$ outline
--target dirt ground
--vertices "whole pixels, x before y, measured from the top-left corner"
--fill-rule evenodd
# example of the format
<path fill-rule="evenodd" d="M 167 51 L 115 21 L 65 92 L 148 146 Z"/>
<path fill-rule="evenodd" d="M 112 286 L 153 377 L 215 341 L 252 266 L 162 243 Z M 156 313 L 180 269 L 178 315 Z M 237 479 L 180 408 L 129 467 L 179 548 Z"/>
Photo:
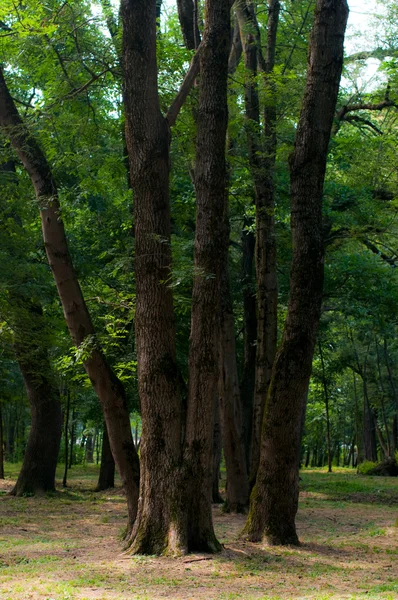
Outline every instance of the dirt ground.
<path fill-rule="evenodd" d="M 297 521 L 302 547 L 268 547 L 238 540 L 246 518 L 224 514 L 219 507 L 214 507 L 214 517 L 217 534 L 225 549 L 218 555 L 190 555 L 179 559 L 129 556 L 122 552 L 121 534 L 126 520 L 125 500 L 118 489 L 102 493 L 93 493 L 83 475 L 65 491 L 43 498 L 14 498 L 3 494 L 0 498 L 0 598 L 12 600 L 38 599 L 143 600 L 171 599 L 175 600 L 292 599 L 398 599 L 398 482 L 392 483 L 383 478 L 375 478 L 370 489 L 332 496 L 333 480 L 329 490 L 315 491 L 317 478 L 325 477 L 322 473 L 308 474 L 309 481 L 300 497 L 300 508 Z M 13 479 L 0 482 L 0 492 L 11 489 Z M 342 475 L 335 474 L 337 484 Z"/>

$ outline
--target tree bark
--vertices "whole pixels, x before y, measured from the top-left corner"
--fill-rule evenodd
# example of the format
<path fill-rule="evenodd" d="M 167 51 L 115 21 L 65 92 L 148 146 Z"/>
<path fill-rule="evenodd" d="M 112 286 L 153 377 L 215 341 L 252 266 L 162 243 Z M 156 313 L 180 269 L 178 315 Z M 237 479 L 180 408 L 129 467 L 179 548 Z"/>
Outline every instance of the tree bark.
<path fill-rule="evenodd" d="M 13 326 L 15 339 L 14 348 L 16 357 L 25 385 L 27 394 L 31 408 L 31 426 L 22 466 L 16 483 L 10 494 L 18 496 L 26 494 L 41 494 L 55 489 L 55 475 L 62 432 L 62 415 L 59 391 L 54 380 L 49 358 L 45 335 L 46 326 L 41 307 L 28 301 L 22 305 L 19 301 L 18 311 Z"/>
<path fill-rule="evenodd" d="M 66 405 L 64 415 L 64 434 L 65 448 L 64 452 L 65 452 L 64 456 L 65 460 L 64 471 L 62 485 L 65 489 L 67 486 L 67 479 L 69 448 L 68 441 L 69 435 L 69 427 L 70 405 L 70 391 L 68 388 L 67 392 Z"/>
<path fill-rule="evenodd" d="M 207 0 L 206 5 L 204 41 L 205 45 L 200 56 L 201 81 L 198 107 L 195 183 L 197 204 L 194 258 L 194 279 L 192 301 L 191 334 L 189 356 L 189 383 L 186 440 L 184 456 L 190 479 L 188 523 L 188 546 L 191 550 L 215 552 L 221 549 L 213 530 L 211 508 L 213 408 L 212 401 L 217 389 L 219 370 L 220 305 L 221 275 L 225 258 L 225 219 L 227 200 L 227 178 L 225 158 L 226 133 L 228 120 L 227 93 L 228 58 L 230 47 L 230 0 Z"/>
<path fill-rule="evenodd" d="M 0 404 L 0 479 L 4 479 L 4 450 L 3 421 L 2 410 L 1 403 Z"/>
<path fill-rule="evenodd" d="M 196 49 L 199 45 L 200 39 L 200 34 L 198 26 L 198 16 L 195 9 L 197 6 L 193 0 L 177 0 L 178 14 L 186 48 L 192 50 Z"/>
<path fill-rule="evenodd" d="M 233 309 L 230 291 L 228 264 L 228 236 L 221 277 L 221 306 L 220 359 L 219 391 L 222 421 L 223 445 L 227 476 L 227 483 L 225 509 L 229 512 L 241 513 L 246 511 L 249 501 L 249 485 L 244 447 L 241 402 L 237 368 Z M 229 235 L 229 225 L 228 218 L 226 218 L 226 230 Z"/>
<path fill-rule="evenodd" d="M 293 255 L 290 280 L 290 296 L 286 321 L 281 344 L 275 359 L 266 403 L 262 430 L 260 463 L 255 486 L 253 490 L 246 532 L 250 540 L 259 541 L 264 538 L 271 544 L 299 544 L 294 521 L 298 505 L 298 457 L 300 449 L 301 416 L 304 409 L 307 387 L 311 373 L 314 348 L 321 310 L 324 266 L 324 247 L 322 225 L 322 199 L 328 147 L 342 70 L 344 36 L 348 14 L 347 0 L 317 0 L 314 24 L 311 36 L 306 90 L 297 131 L 295 147 L 291 160 L 291 221 L 293 244 Z"/>
<path fill-rule="evenodd" d="M 0 71 L 0 125 L 12 144 L 29 175 L 35 190 L 40 211 L 44 243 L 49 264 L 53 274 L 69 331 L 76 346 L 84 348 L 84 367 L 99 398 L 107 425 L 113 454 L 125 489 L 128 507 L 129 528 L 131 528 L 136 516 L 138 497 L 139 463 L 132 439 L 129 416 L 123 386 L 111 369 L 101 349 L 74 270 L 68 248 L 57 192 L 57 187 L 49 165 L 39 145 L 22 122 L 8 89 L 1 68 Z"/>
<path fill-rule="evenodd" d="M 98 482 L 96 487 L 96 491 L 100 491 L 115 487 L 114 486 L 115 472 L 115 462 L 112 455 L 110 447 L 108 434 L 107 432 L 106 425 L 104 422 L 103 431 L 102 447 L 101 456 L 101 460 L 99 477 Z"/>
<path fill-rule="evenodd" d="M 218 395 L 216 393 L 214 403 L 214 417 L 213 440 L 213 456 L 212 475 L 213 479 L 212 490 L 212 502 L 218 504 L 222 504 L 224 500 L 221 495 L 219 490 L 220 470 L 220 466 L 222 454 L 222 433 L 220 411 L 220 404 Z"/>
<path fill-rule="evenodd" d="M 243 432 L 247 470 L 250 474 L 251 466 L 250 468 L 251 447 L 253 420 L 253 408 L 255 381 L 256 348 L 257 332 L 257 312 L 256 303 L 255 284 L 253 280 L 253 265 L 255 245 L 255 236 L 252 231 L 248 231 L 244 228 L 241 235 L 242 245 L 242 276 L 244 327 L 244 357 L 243 370 L 240 388 L 243 418 Z M 247 227 L 250 223 L 246 218 L 244 225 Z"/>
<path fill-rule="evenodd" d="M 256 213 L 256 265 L 257 287 L 257 335 L 254 402 L 253 409 L 250 484 L 254 485 L 259 464 L 261 429 L 267 392 L 269 386 L 277 341 L 277 303 L 276 246 L 274 208 L 274 175 L 276 151 L 276 102 L 274 85 L 270 76 L 274 70 L 275 58 L 276 37 L 279 19 L 280 4 L 278 0 L 269 0 L 268 15 L 267 53 L 265 64 L 267 79 L 267 91 L 269 96 L 264 111 L 264 140 L 260 134 L 260 111 L 258 89 L 256 78 L 261 51 L 257 38 L 258 28 L 252 6 L 241 0 L 236 7 L 245 59 L 246 74 L 245 93 L 249 162 L 255 189 Z"/>
<path fill-rule="evenodd" d="M 137 298 L 135 325 L 138 368 L 138 384 L 141 407 L 142 425 L 140 498 L 136 523 L 129 541 L 130 552 L 142 554 L 179 553 L 186 550 L 186 538 L 184 529 L 180 494 L 179 469 L 181 463 L 182 407 L 179 391 L 176 361 L 173 301 L 169 282 L 171 263 L 169 182 L 169 127 L 160 110 L 157 81 L 156 40 L 156 0 L 124 0 L 120 6 L 123 25 L 123 45 L 124 97 L 126 124 L 126 139 L 130 163 L 131 182 L 134 196 L 135 230 L 135 269 Z"/>

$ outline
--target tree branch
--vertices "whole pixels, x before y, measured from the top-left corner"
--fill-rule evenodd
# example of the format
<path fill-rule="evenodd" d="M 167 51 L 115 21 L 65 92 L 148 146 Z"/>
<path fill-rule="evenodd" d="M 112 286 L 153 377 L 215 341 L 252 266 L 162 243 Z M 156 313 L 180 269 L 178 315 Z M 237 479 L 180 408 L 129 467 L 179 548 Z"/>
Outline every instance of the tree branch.
<path fill-rule="evenodd" d="M 186 100 L 187 97 L 199 73 L 200 68 L 200 64 L 199 60 L 201 52 L 204 46 L 204 42 L 202 40 L 193 58 L 179 90 L 167 112 L 166 117 L 169 127 L 172 127 L 175 123 L 179 113 Z"/>

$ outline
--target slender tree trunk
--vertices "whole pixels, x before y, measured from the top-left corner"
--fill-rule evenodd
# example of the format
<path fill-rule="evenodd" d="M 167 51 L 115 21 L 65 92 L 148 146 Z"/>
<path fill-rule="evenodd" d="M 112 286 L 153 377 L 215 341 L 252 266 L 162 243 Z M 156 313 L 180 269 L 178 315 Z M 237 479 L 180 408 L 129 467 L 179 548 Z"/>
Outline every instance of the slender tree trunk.
<path fill-rule="evenodd" d="M 342 69 L 344 36 L 348 14 L 347 0 L 317 0 L 314 25 L 312 30 L 308 62 L 307 84 L 291 162 L 291 191 L 293 254 L 290 281 L 290 296 L 285 327 L 280 348 L 275 359 L 265 410 L 262 432 L 260 465 L 251 499 L 251 505 L 246 530 L 249 540 L 258 541 L 264 537 L 272 544 L 299 544 L 294 521 L 298 506 L 298 456 L 300 449 L 301 416 L 304 409 L 322 303 L 324 250 L 322 219 L 322 196 L 328 149 Z"/>
<path fill-rule="evenodd" d="M 365 367 L 362 379 L 363 381 L 363 395 L 364 399 L 363 410 L 363 429 L 364 451 L 364 459 L 370 461 L 377 462 L 376 428 L 375 417 L 373 408 L 370 404 L 368 394 L 366 372 Z"/>
<path fill-rule="evenodd" d="M 255 286 L 253 279 L 253 264 L 255 245 L 255 237 L 253 232 L 245 229 L 253 223 L 245 218 L 244 227 L 241 238 L 242 242 L 242 276 L 244 327 L 244 359 L 243 370 L 240 388 L 243 418 L 243 432 L 247 470 L 250 474 L 250 463 L 252 438 L 254 393 L 255 385 L 256 344 L 257 336 L 257 320 Z"/>
<path fill-rule="evenodd" d="M 275 355 L 277 340 L 277 299 L 276 246 L 274 208 L 274 176 L 276 149 L 276 104 L 275 91 L 271 76 L 275 65 L 275 56 L 276 38 L 279 19 L 280 4 L 278 0 L 268 0 L 268 23 L 267 52 L 265 64 L 268 98 L 264 112 L 264 141 L 260 135 L 260 112 L 258 90 L 256 76 L 260 49 L 257 40 L 257 27 L 252 5 L 240 0 L 236 6 L 245 58 L 246 75 L 245 90 L 245 99 L 248 139 L 249 162 L 255 188 L 256 210 L 256 264 L 257 286 L 257 338 L 254 405 L 253 409 L 250 484 L 254 485 L 259 464 L 261 431 L 265 402 Z"/>
<path fill-rule="evenodd" d="M 224 501 L 219 491 L 220 470 L 220 466 L 222 454 L 222 433 L 220 411 L 220 406 L 218 394 L 216 394 L 214 402 L 214 413 L 213 446 L 213 461 L 212 474 L 213 478 L 212 491 L 212 502 L 218 504 L 222 504 Z"/>
<path fill-rule="evenodd" d="M 221 277 L 221 320 L 219 392 L 222 420 L 223 444 L 227 475 L 227 491 L 225 509 L 231 512 L 245 512 L 249 502 L 249 486 L 244 448 L 240 393 L 237 368 L 235 341 L 234 318 L 229 285 L 228 260 L 228 242 Z M 229 233 L 229 223 L 225 226 Z"/>
<path fill-rule="evenodd" d="M 3 422 L 2 407 L 0 402 L 0 479 L 4 479 L 4 449 Z"/>
<path fill-rule="evenodd" d="M 138 499 L 139 463 L 132 439 L 129 415 L 123 386 L 111 369 L 101 349 L 74 270 L 69 252 L 57 194 L 57 187 L 49 165 L 39 145 L 26 128 L 20 117 L 9 92 L 1 68 L 0 71 L 0 125 L 8 137 L 29 175 L 35 190 L 40 211 L 45 249 L 63 308 L 67 325 L 77 347 L 83 346 L 88 356 L 84 362 L 84 367 L 99 398 L 107 425 L 112 449 L 125 490 L 128 507 L 129 528 L 131 528 L 136 515 Z"/>
<path fill-rule="evenodd" d="M 361 432 L 360 419 L 360 415 L 358 397 L 356 377 L 355 371 L 353 369 L 353 380 L 355 408 L 355 432 L 356 430 L 355 436 L 357 448 L 357 462 L 360 463 L 364 460 L 364 450 L 363 435 Z"/>
<path fill-rule="evenodd" d="M 384 399 L 385 395 L 385 391 L 382 378 L 380 358 L 379 348 L 378 344 L 377 339 L 375 339 L 376 353 L 378 370 L 379 380 L 381 392 L 380 401 L 382 413 L 382 417 L 386 435 L 386 445 L 385 450 L 386 458 L 391 457 L 391 442 L 388 423 L 386 415 Z"/>
<path fill-rule="evenodd" d="M 94 463 L 94 438 L 92 433 L 89 433 L 87 437 L 86 446 L 86 450 L 85 454 L 86 462 L 91 464 Z"/>
<path fill-rule="evenodd" d="M 70 404 L 70 391 L 68 388 L 67 393 L 67 400 L 65 409 L 64 420 L 64 429 L 65 451 L 65 462 L 63 479 L 62 484 L 63 488 L 67 487 L 67 482 L 68 460 L 68 452 L 69 448 L 68 441 L 69 426 Z"/>
<path fill-rule="evenodd" d="M 327 384 L 326 379 L 325 367 L 323 354 L 321 342 L 319 340 L 319 351 L 321 360 L 322 372 L 322 380 L 324 392 L 325 409 L 326 415 L 327 437 L 327 442 L 328 464 L 328 472 L 331 473 L 332 471 L 332 459 L 331 442 L 330 425 L 329 402 L 329 397 Z"/>
<path fill-rule="evenodd" d="M 142 419 L 140 499 L 136 523 L 129 541 L 131 553 L 158 554 L 166 550 L 178 553 L 186 550 L 186 538 L 182 514 L 179 468 L 181 463 L 182 407 L 179 393 L 175 346 L 175 334 L 172 293 L 168 285 L 171 265 L 169 179 L 169 127 L 160 110 L 157 82 L 156 37 L 156 0 L 123 0 L 121 7 L 123 34 L 124 98 L 126 122 L 126 139 L 130 163 L 131 182 L 134 195 L 135 227 L 135 268 L 137 300 L 135 325 L 138 366 L 138 381 Z"/>
<path fill-rule="evenodd" d="M 112 455 L 110 447 L 108 434 L 107 432 L 106 425 L 104 422 L 103 431 L 102 447 L 101 456 L 101 460 L 99 477 L 96 489 L 96 491 L 100 491 L 115 487 L 114 486 L 115 472 L 115 462 Z"/>
<path fill-rule="evenodd" d="M 188 547 L 193 550 L 214 552 L 221 548 L 214 534 L 211 511 L 213 420 L 212 400 L 217 389 L 219 369 L 220 304 L 221 278 L 226 252 L 225 245 L 228 238 L 225 228 L 225 218 L 227 202 L 227 177 L 225 159 L 226 134 L 228 117 L 227 94 L 228 59 L 230 47 L 230 0 L 207 0 L 206 7 L 204 39 L 206 43 L 200 56 L 200 69 L 201 77 L 199 99 L 195 178 L 197 204 L 194 261 L 195 272 L 192 301 L 191 332 L 189 356 L 189 383 L 186 440 L 184 455 L 186 467 L 191 475 L 189 495 L 188 530 Z"/>
<path fill-rule="evenodd" d="M 75 436 L 75 407 L 73 405 L 72 409 L 71 424 L 70 449 L 69 462 L 69 469 L 73 466 L 74 462 L 74 456 Z"/>

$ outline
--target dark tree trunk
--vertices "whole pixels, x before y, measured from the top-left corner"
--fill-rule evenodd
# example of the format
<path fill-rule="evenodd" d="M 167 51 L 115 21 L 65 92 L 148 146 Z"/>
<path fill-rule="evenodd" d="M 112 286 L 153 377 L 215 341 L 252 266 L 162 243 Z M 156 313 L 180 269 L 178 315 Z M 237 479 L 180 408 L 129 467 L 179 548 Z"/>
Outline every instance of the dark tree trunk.
<path fill-rule="evenodd" d="M 228 58 L 230 47 L 230 0 L 207 0 L 206 7 L 204 40 L 205 44 L 200 55 L 200 70 L 201 76 L 197 125 L 198 129 L 197 138 L 195 180 L 197 204 L 194 261 L 195 272 L 192 301 L 191 332 L 189 359 L 189 383 L 186 440 L 184 456 L 190 477 L 188 516 L 188 549 L 215 552 L 221 547 L 214 534 L 211 511 L 213 422 L 213 399 L 216 392 L 219 372 L 220 307 L 221 277 L 225 256 L 225 245 L 228 238 L 225 228 L 225 218 L 227 202 L 227 178 L 225 158 L 226 133 L 228 120 L 227 93 Z"/>
<path fill-rule="evenodd" d="M 178 12 L 181 27 L 186 47 L 190 50 L 196 49 L 199 45 L 200 41 L 200 35 L 198 27 L 198 16 L 196 12 L 197 6 L 197 0 L 177 0 Z"/>
<path fill-rule="evenodd" d="M 286 321 L 280 348 L 275 359 L 265 410 L 262 432 L 260 465 L 251 499 L 251 506 L 246 531 L 250 540 L 259 541 L 265 537 L 272 544 L 299 544 L 294 521 L 298 506 L 299 480 L 297 464 L 300 447 L 301 416 L 305 406 L 306 393 L 312 368 L 312 361 L 322 302 L 324 249 L 322 219 L 322 196 L 328 149 L 342 69 L 344 36 L 348 14 L 347 0 L 317 0 L 314 23 L 309 50 L 307 82 L 296 138 L 295 149 L 291 159 L 291 221 L 293 244 L 293 255 L 290 280 L 290 296 Z"/>
<path fill-rule="evenodd" d="M 63 488 L 67 487 L 67 482 L 68 460 L 68 454 L 69 447 L 68 443 L 69 435 L 69 427 L 70 405 L 70 391 L 68 388 L 67 393 L 67 400 L 64 415 L 64 430 L 65 452 L 65 456 L 64 454 L 65 459 L 64 472 L 62 484 Z"/>
<path fill-rule="evenodd" d="M 73 466 L 74 462 L 74 448 L 76 440 L 75 437 L 75 407 L 72 407 L 71 426 L 70 446 L 69 463 L 69 469 Z"/>
<path fill-rule="evenodd" d="M 87 437 L 86 444 L 85 455 L 85 459 L 87 463 L 94 463 L 94 438 L 92 433 L 89 433 Z"/>
<path fill-rule="evenodd" d="M 178 386 L 172 292 L 168 285 L 171 265 L 169 181 L 169 125 L 160 110 L 157 82 L 156 40 L 156 0 L 123 0 L 121 7 L 123 34 L 124 98 L 126 122 L 126 141 L 129 154 L 131 181 L 134 197 L 135 225 L 135 268 L 137 300 L 135 325 L 138 366 L 138 381 L 142 419 L 140 499 L 136 523 L 129 541 L 131 552 L 141 554 L 159 554 L 166 550 L 177 553 L 186 550 L 186 538 L 182 522 L 179 475 L 181 460 L 182 408 Z"/>
<path fill-rule="evenodd" d="M 71 261 L 57 194 L 57 187 L 49 165 L 40 147 L 23 123 L 8 90 L 2 71 L 0 69 L 0 125 L 11 142 L 30 177 L 35 190 L 40 210 L 44 243 L 48 259 L 62 304 L 67 325 L 76 347 L 84 346 L 88 355 L 84 363 L 85 369 L 100 400 L 109 434 L 111 446 L 126 493 L 128 508 L 129 528 L 131 528 L 136 515 L 138 499 L 139 465 L 138 456 L 135 450 L 131 432 L 129 415 L 123 386 L 111 369 L 101 349 Z"/>
<path fill-rule="evenodd" d="M 309 466 L 310 462 L 310 447 L 308 447 L 307 450 L 306 454 L 305 467 L 307 468 Z"/>
<path fill-rule="evenodd" d="M 112 455 L 110 447 L 108 434 L 107 432 L 106 425 L 104 422 L 103 431 L 102 448 L 100 470 L 98 482 L 96 489 L 96 491 L 100 491 L 115 487 L 114 486 L 115 472 L 115 462 Z"/>
<path fill-rule="evenodd" d="M 220 410 L 218 394 L 216 394 L 214 404 L 214 418 L 213 441 L 213 460 L 212 475 L 213 479 L 212 490 L 212 502 L 218 504 L 222 504 L 224 501 L 219 491 L 220 470 L 220 466 L 222 454 L 222 434 Z"/>
<path fill-rule="evenodd" d="M 366 376 L 366 371 L 363 374 L 363 394 L 364 398 L 363 411 L 363 429 L 364 451 L 364 459 L 369 461 L 376 462 L 377 458 L 376 429 L 376 424 L 374 410 L 369 401 Z"/>
<path fill-rule="evenodd" d="M 2 408 L 0 403 L 0 479 L 4 479 L 4 444 L 3 427 L 3 423 Z"/>
<path fill-rule="evenodd" d="M 227 511 L 240 513 L 246 511 L 249 501 L 249 486 L 244 448 L 241 404 L 236 357 L 234 319 L 228 272 L 228 235 L 221 277 L 221 307 L 220 360 L 219 392 L 222 420 L 223 444 L 227 476 L 226 502 L 225 507 Z M 226 229 L 229 235 L 228 217 L 226 218 Z"/>
<path fill-rule="evenodd" d="M 324 394 L 325 408 L 326 419 L 327 437 L 327 444 L 328 466 L 328 472 L 331 473 L 332 471 L 332 457 L 331 440 L 330 425 L 329 402 L 329 396 L 326 378 L 325 365 L 323 355 L 321 342 L 319 340 L 319 352 L 321 361 L 322 373 L 322 381 Z"/>
<path fill-rule="evenodd" d="M 253 232 L 245 229 L 253 223 L 245 218 L 244 227 L 241 238 L 242 240 L 242 282 L 243 296 L 244 328 L 244 359 L 243 370 L 240 388 L 243 418 L 243 431 L 247 469 L 250 474 L 250 460 L 251 452 L 253 405 L 254 399 L 256 354 L 257 322 L 255 284 L 253 280 L 253 264 L 255 245 L 255 237 Z"/>
<path fill-rule="evenodd" d="M 276 248 L 274 209 L 274 176 L 276 149 L 276 104 L 275 91 L 271 75 L 274 69 L 276 38 L 279 18 L 280 4 L 278 0 L 269 0 L 269 9 L 267 47 L 265 66 L 267 78 L 267 101 L 264 112 L 264 141 L 260 135 L 260 111 L 257 80 L 257 67 L 261 52 L 257 37 L 257 26 L 252 5 L 241 0 L 236 7 L 245 59 L 246 74 L 245 97 L 248 143 L 249 162 L 255 189 L 256 211 L 256 264 L 257 286 L 257 334 L 254 401 L 252 423 L 252 434 L 250 484 L 254 485 L 259 464 L 261 429 L 267 392 L 269 386 L 277 341 L 277 299 Z"/>
<path fill-rule="evenodd" d="M 41 494 L 55 489 L 55 475 L 62 432 L 62 413 L 59 392 L 53 378 L 45 344 L 37 336 L 40 330 L 37 320 L 42 321 L 41 310 L 35 317 L 36 306 L 29 311 L 32 317 L 32 327 L 37 327 L 36 331 L 31 331 L 22 335 L 30 340 L 24 343 L 20 338 L 15 344 L 15 353 L 24 381 L 31 409 L 31 428 L 21 470 L 11 494 L 18 496 L 26 494 Z"/>

